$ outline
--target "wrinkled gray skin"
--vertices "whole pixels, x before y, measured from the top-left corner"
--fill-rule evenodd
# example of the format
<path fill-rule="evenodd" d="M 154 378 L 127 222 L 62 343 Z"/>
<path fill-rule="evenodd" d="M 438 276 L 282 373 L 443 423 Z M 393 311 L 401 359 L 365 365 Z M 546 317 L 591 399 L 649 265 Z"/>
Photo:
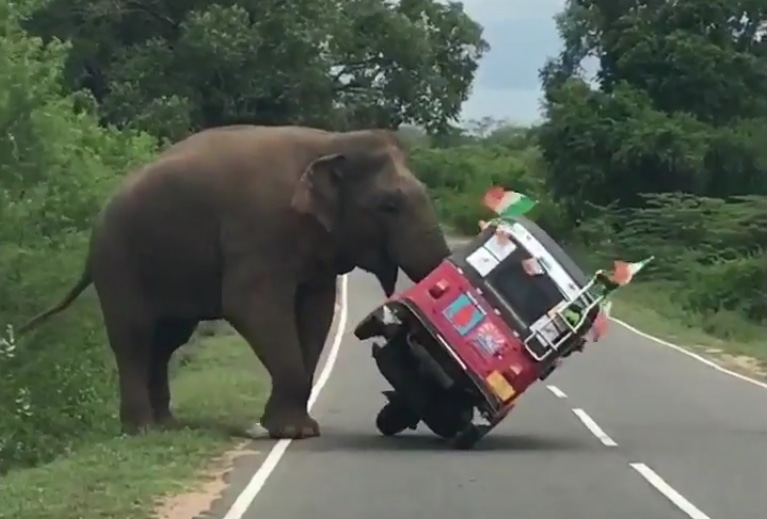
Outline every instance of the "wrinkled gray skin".
<path fill-rule="evenodd" d="M 405 154 L 392 133 L 376 130 L 336 133 L 301 127 L 260 127 L 243 125 L 206 130 L 179 142 L 142 170 L 130 174 L 99 216 L 92 235 L 91 246 L 82 278 L 62 301 L 21 328 L 22 334 L 68 306 L 91 282 L 95 286 L 119 372 L 120 418 L 125 432 L 135 433 L 153 425 L 171 423 L 168 362 L 173 352 L 187 342 L 200 320 L 225 319 L 244 337 L 272 377 L 272 391 L 260 422 L 273 438 L 301 438 L 319 435 L 319 424 L 306 413 L 314 373 L 333 319 L 337 276 L 359 267 L 376 275 L 388 296 L 393 292 L 399 267 L 417 282 L 450 253 L 425 188 L 406 167 Z"/>

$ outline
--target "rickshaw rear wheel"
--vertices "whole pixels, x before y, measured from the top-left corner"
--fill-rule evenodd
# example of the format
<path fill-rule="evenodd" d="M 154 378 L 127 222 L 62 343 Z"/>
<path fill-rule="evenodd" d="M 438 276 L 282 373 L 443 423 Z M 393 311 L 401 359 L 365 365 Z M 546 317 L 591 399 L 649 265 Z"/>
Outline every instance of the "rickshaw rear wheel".
<path fill-rule="evenodd" d="M 435 407 L 427 411 L 424 421 L 432 432 L 445 439 L 449 439 L 454 437 L 470 424 L 473 417 L 473 409 L 459 406 L 455 407 Z"/>
<path fill-rule="evenodd" d="M 386 404 L 379 412 L 376 419 L 376 426 L 380 433 L 385 436 L 393 436 L 417 424 L 419 420 L 410 409 L 400 402 L 393 401 Z"/>
<path fill-rule="evenodd" d="M 475 425 L 471 424 L 457 435 L 453 440 L 453 447 L 458 450 L 471 450 L 482 437 L 482 431 Z"/>

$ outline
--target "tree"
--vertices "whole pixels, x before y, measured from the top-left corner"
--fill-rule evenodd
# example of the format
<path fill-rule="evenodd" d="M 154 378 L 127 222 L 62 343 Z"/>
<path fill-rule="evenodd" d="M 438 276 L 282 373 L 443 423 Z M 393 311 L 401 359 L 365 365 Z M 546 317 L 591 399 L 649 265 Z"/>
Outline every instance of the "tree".
<path fill-rule="evenodd" d="M 572 218 L 583 217 L 584 202 L 633 206 L 642 204 L 640 193 L 678 191 L 697 195 L 726 196 L 767 193 L 767 151 L 761 143 L 767 142 L 767 41 L 760 30 L 767 20 L 767 3 L 748 0 L 569 0 L 557 23 L 565 46 L 560 56 L 548 62 L 541 73 L 546 94 L 547 123 L 542 126 L 540 136 L 544 155 L 550 164 L 549 181 L 553 194 L 567 206 Z M 584 79 L 580 65 L 586 56 L 596 59 L 600 65 L 593 85 Z"/>
<path fill-rule="evenodd" d="M 455 120 L 468 93 L 479 59 L 488 48 L 479 25 L 465 14 L 460 3 L 429 0 L 312 0 L 195 0 L 177 3 L 170 0 L 50 0 L 29 19 L 25 27 L 47 40 L 54 37 L 71 40 L 73 45 L 68 62 L 66 84 L 71 90 L 88 89 L 99 103 L 103 122 L 136 127 L 173 139 L 205 127 L 242 122 L 269 124 L 300 123 L 339 128 L 378 126 L 395 128 L 406 122 L 436 130 Z"/>

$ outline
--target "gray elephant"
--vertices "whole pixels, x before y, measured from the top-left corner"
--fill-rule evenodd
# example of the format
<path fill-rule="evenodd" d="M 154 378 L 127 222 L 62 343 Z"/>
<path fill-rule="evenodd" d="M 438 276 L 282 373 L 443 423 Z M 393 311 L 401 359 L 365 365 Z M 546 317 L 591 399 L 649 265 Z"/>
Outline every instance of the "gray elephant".
<path fill-rule="evenodd" d="M 19 330 L 23 334 L 68 306 L 92 283 L 97 291 L 109 341 L 119 371 L 120 417 L 124 432 L 135 433 L 153 425 L 171 423 L 168 363 L 173 352 L 186 343 L 201 320 L 225 319 L 250 345 L 271 376 L 272 390 L 261 419 L 262 426 L 275 438 L 302 438 L 320 435 L 318 423 L 306 412 L 313 378 L 333 318 L 337 276 L 359 267 L 376 275 L 388 296 L 393 292 L 399 267 L 413 280 L 421 280 L 450 253 L 424 185 L 407 169 L 405 152 L 393 133 L 377 130 L 336 133 L 306 127 L 267 127 L 240 125 L 204 130 L 166 149 L 153 163 L 127 176 L 120 188 L 97 217 L 82 277 L 60 303 L 36 317 Z"/>

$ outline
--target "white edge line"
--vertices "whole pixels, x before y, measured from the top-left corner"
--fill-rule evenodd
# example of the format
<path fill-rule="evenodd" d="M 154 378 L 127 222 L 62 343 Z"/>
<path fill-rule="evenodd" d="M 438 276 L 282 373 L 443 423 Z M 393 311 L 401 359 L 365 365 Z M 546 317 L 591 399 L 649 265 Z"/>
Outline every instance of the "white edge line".
<path fill-rule="evenodd" d="M 617 443 L 609 436 L 601 428 L 583 409 L 575 408 L 571 410 L 581 421 L 592 434 L 604 445 L 608 447 L 617 447 Z"/>
<path fill-rule="evenodd" d="M 672 503 L 692 519 L 712 519 L 690 502 L 667 483 L 655 472 L 649 467 L 643 463 L 630 463 L 629 465 L 641 475 L 652 486 Z"/>
<path fill-rule="evenodd" d="M 289 439 L 282 439 L 276 443 L 222 519 L 241 519 L 247 511 L 261 490 L 293 440 Z M 327 358 L 312 390 L 307 406 L 310 411 L 316 402 L 321 391 L 328 381 L 338 357 L 341 343 L 344 336 L 348 318 L 348 278 L 345 274 L 341 279 L 341 284 L 339 292 L 339 300 L 340 312 L 335 335 Z"/>
<path fill-rule="evenodd" d="M 624 327 L 635 334 L 644 338 L 675 350 L 722 373 L 729 375 L 743 381 L 767 390 L 767 383 L 755 379 L 728 369 L 723 367 L 715 362 L 704 357 L 698 354 L 694 353 L 683 347 L 653 336 L 642 331 L 625 322 L 611 316 L 609 316 L 609 319 Z"/>
<path fill-rule="evenodd" d="M 552 394 L 553 394 L 558 398 L 563 399 L 567 398 L 567 395 L 560 389 L 557 386 L 553 385 L 547 385 L 547 387 Z"/>

